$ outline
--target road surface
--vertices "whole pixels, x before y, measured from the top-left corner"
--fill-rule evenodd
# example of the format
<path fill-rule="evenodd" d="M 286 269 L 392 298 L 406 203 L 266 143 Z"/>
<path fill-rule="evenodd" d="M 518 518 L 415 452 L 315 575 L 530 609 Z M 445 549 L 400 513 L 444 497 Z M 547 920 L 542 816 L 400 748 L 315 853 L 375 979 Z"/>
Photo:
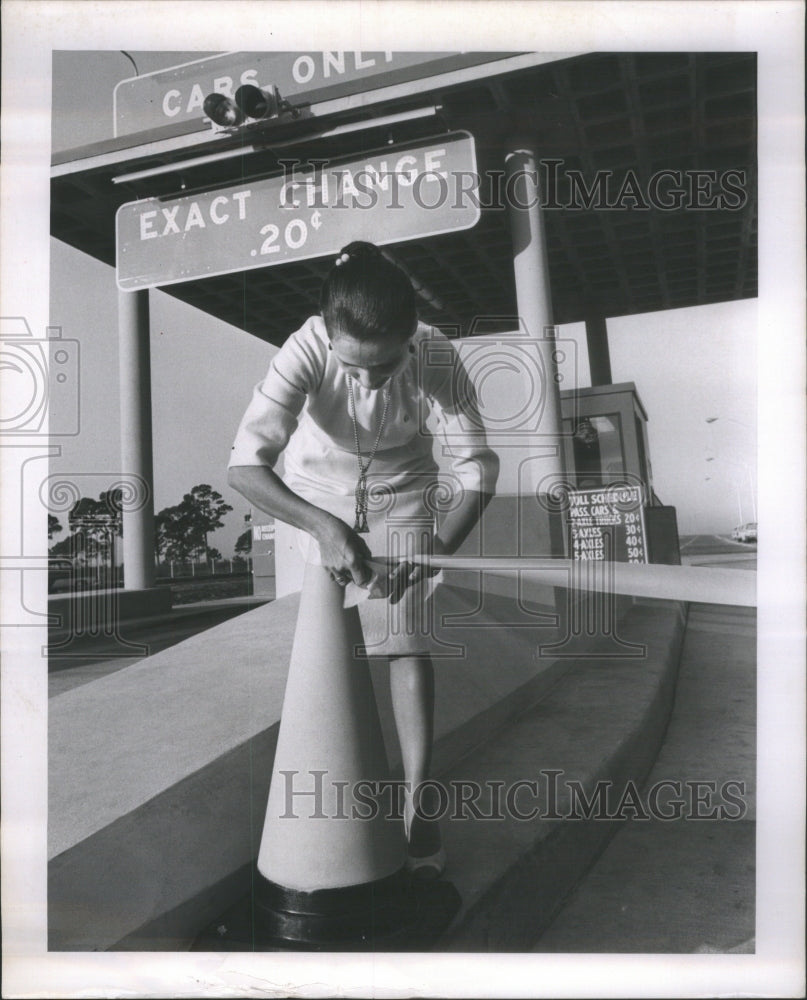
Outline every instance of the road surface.
<path fill-rule="evenodd" d="M 152 655 L 219 624 L 262 603 L 261 599 L 247 598 L 178 606 L 167 616 L 145 622 L 122 625 L 121 632 L 126 642 L 126 647 L 111 637 L 77 637 L 66 645 L 50 647 L 48 659 L 49 698 L 129 666 L 148 655 Z"/>
<path fill-rule="evenodd" d="M 680 782 L 689 818 L 627 820 L 533 950 L 544 953 L 679 953 L 754 952 L 755 920 L 756 610 L 691 604 L 673 713 L 661 752 L 644 788 L 645 792 L 662 781 Z M 741 803 L 732 806 L 720 793 L 724 788 Z M 693 805 L 693 796 L 699 787 L 702 801 Z M 719 818 L 721 805 L 727 818 Z"/>

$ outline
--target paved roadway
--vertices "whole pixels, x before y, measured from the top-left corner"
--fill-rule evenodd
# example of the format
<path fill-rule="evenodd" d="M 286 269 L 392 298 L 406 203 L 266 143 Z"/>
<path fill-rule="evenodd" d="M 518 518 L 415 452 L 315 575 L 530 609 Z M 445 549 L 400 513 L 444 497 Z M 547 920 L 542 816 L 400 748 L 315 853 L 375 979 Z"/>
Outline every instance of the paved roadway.
<path fill-rule="evenodd" d="M 122 625 L 121 632 L 126 645 L 113 638 L 102 636 L 97 638 L 77 637 L 65 646 L 51 646 L 48 658 L 49 698 L 136 663 L 146 656 L 154 654 L 263 603 L 262 599 L 244 597 L 177 606 L 167 617 Z"/>
<path fill-rule="evenodd" d="M 748 953 L 754 950 L 755 916 L 756 609 L 697 604 L 690 606 L 674 710 L 662 749 L 644 790 L 661 781 L 715 782 L 717 791 L 727 782 L 743 782 L 742 806 L 727 808 L 732 815 L 745 810 L 741 818 L 627 820 L 533 950 L 544 953 Z M 733 542 L 711 536 L 699 536 L 690 548 L 715 560 L 714 565 L 750 568 L 734 558 Z M 709 815 L 711 808 L 705 803 L 685 811 Z M 755 546 L 742 560 L 755 564 Z M 718 791 L 710 805 L 726 805 Z M 684 785 L 684 798 L 692 800 Z"/>
<path fill-rule="evenodd" d="M 738 542 L 725 535 L 708 534 L 682 537 L 680 548 L 682 564 L 687 565 L 721 566 L 729 568 L 756 569 L 757 543 L 744 543 Z"/>

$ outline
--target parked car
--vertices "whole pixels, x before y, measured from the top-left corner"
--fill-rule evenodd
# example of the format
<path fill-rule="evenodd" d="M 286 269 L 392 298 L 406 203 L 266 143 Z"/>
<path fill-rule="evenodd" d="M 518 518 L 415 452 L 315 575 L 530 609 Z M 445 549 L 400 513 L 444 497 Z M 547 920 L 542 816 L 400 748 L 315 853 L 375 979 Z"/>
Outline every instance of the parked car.
<path fill-rule="evenodd" d="M 757 542 L 757 522 L 750 522 L 736 527 L 732 532 L 732 539 L 742 542 Z"/>

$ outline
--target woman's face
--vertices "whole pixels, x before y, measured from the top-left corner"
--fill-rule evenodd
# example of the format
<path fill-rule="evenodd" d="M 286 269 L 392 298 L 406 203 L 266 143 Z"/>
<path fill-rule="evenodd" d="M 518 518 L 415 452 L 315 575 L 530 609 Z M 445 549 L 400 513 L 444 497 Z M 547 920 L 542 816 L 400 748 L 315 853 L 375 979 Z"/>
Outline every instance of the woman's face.
<path fill-rule="evenodd" d="M 331 339 L 331 348 L 340 366 L 365 388 L 373 390 L 380 388 L 391 378 L 401 371 L 408 361 L 410 340 L 388 342 L 360 341 L 348 335 L 339 333 Z"/>

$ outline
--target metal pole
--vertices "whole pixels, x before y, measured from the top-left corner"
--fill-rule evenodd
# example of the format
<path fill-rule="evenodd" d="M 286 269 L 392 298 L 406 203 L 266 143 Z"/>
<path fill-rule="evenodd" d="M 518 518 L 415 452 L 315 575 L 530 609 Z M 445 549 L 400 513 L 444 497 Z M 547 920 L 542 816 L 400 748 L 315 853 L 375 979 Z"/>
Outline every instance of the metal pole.
<path fill-rule="evenodd" d="M 741 500 L 741 494 L 739 486 L 736 483 L 734 484 L 738 506 L 738 514 L 739 520 L 738 524 L 742 525 L 744 522 L 743 516 L 743 512 Z"/>
<path fill-rule="evenodd" d="M 756 500 L 754 491 L 753 480 L 750 467 L 746 467 L 749 483 L 750 498 L 752 509 L 753 521 L 757 523 L 757 513 Z"/>
<path fill-rule="evenodd" d="M 122 465 L 124 476 L 134 476 L 140 501 L 123 510 L 124 588 L 130 590 L 154 587 L 154 562 L 155 542 L 153 496 L 153 466 L 151 410 L 149 304 L 148 289 L 134 292 L 118 292 L 119 320 Z"/>

